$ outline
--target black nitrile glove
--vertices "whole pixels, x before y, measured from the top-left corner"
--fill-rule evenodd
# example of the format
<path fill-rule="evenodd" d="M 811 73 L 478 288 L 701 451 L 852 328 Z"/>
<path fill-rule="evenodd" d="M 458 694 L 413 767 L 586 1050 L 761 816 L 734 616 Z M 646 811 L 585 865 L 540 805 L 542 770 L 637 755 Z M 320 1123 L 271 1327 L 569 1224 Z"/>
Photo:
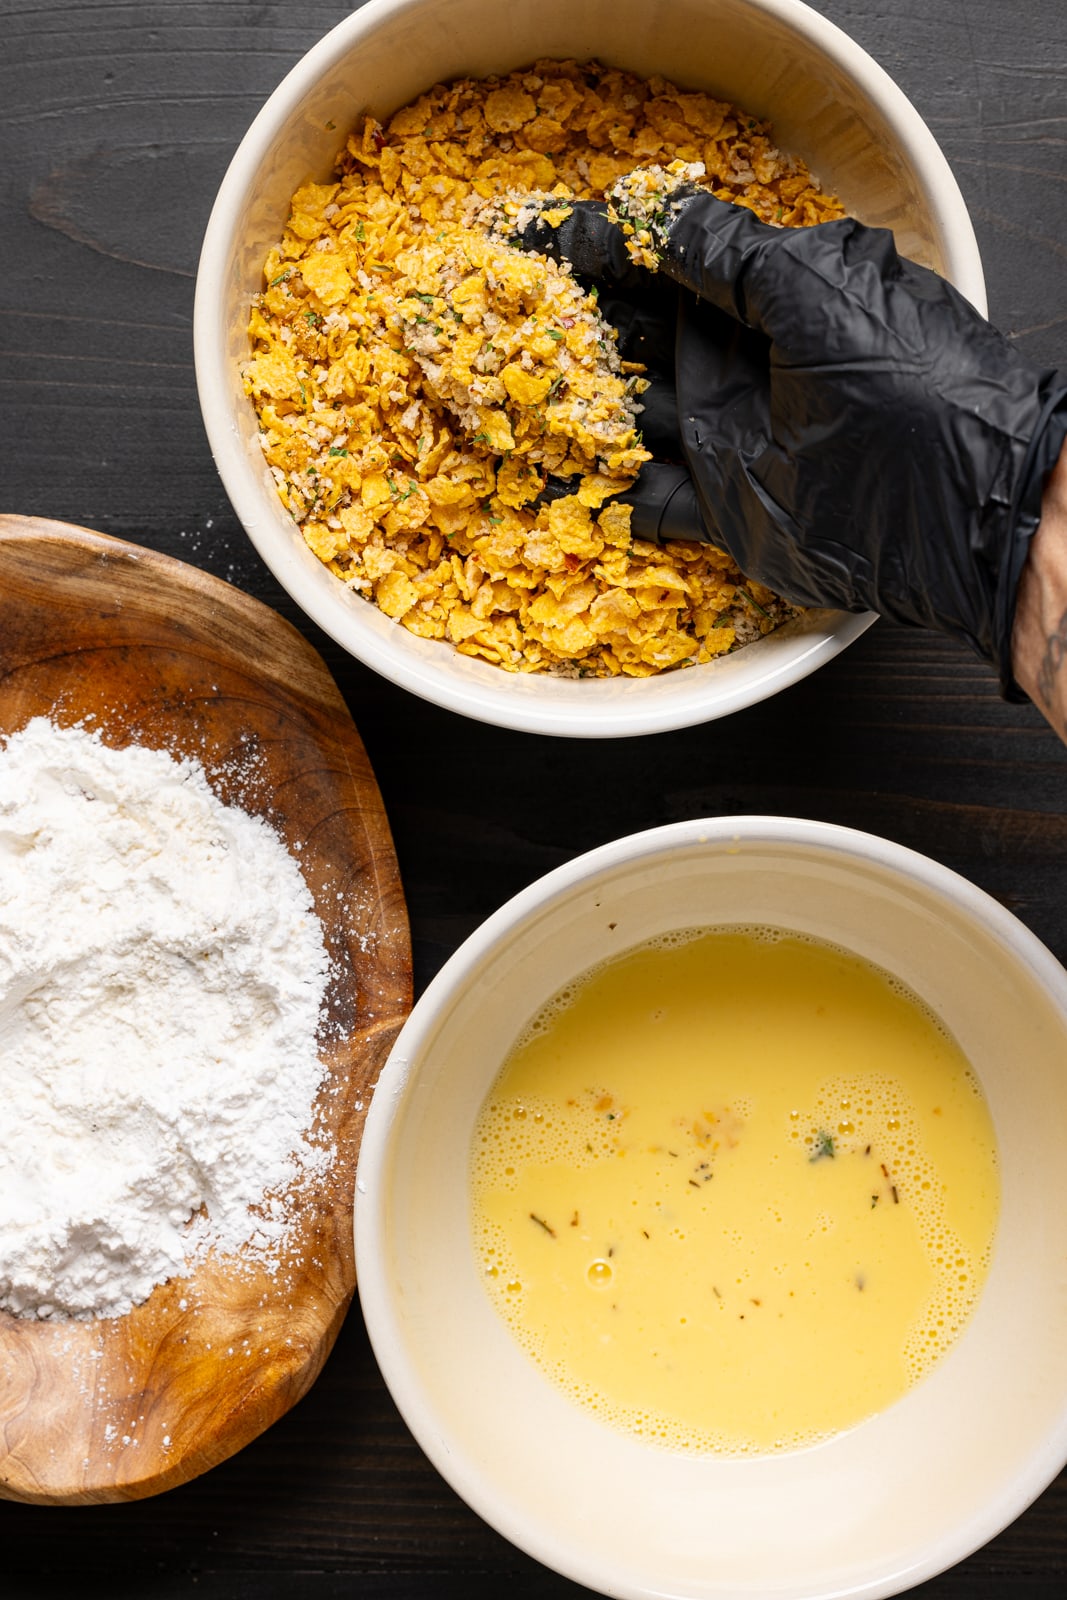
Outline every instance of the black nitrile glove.
<path fill-rule="evenodd" d="M 1040 512 L 1041 492 L 1067 432 L 1067 375 L 1033 369 L 963 297 L 936 274 L 897 255 L 891 234 L 847 219 L 800 229 L 776 228 L 702 190 L 689 189 L 656 240 L 661 266 L 656 274 L 630 262 L 621 232 L 599 205 L 580 202 L 556 230 L 537 220 L 524 231 L 523 245 L 569 261 L 578 276 L 597 283 L 603 315 L 619 327 L 622 355 L 649 364 L 645 442 L 658 459 L 644 468 L 632 493 L 635 533 L 644 538 L 703 537 L 727 550 L 745 573 L 797 604 L 869 611 L 962 637 L 997 667 L 1005 693 L 1014 693 L 1009 655 L 1017 585 Z"/>

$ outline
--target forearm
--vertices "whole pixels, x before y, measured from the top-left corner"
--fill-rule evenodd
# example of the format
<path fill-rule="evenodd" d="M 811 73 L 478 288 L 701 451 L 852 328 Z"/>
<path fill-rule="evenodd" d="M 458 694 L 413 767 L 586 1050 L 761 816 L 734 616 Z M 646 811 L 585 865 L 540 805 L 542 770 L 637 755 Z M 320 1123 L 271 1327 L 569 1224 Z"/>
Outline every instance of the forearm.
<path fill-rule="evenodd" d="M 1067 743 L 1067 443 L 1043 493 L 1041 517 L 1020 582 L 1012 642 L 1012 662 L 1017 682 L 1043 713 L 1060 736 Z"/>

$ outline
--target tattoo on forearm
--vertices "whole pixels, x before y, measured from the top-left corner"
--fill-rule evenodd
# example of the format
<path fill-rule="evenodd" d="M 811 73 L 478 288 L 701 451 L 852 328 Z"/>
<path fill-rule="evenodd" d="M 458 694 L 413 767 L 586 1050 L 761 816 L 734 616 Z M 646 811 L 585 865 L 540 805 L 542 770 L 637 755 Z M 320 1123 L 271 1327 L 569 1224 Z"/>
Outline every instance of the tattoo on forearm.
<path fill-rule="evenodd" d="M 1048 636 L 1045 650 L 1037 677 L 1037 688 L 1042 701 L 1047 708 L 1051 708 L 1056 679 L 1067 656 L 1067 610 L 1061 617 L 1056 630 Z"/>

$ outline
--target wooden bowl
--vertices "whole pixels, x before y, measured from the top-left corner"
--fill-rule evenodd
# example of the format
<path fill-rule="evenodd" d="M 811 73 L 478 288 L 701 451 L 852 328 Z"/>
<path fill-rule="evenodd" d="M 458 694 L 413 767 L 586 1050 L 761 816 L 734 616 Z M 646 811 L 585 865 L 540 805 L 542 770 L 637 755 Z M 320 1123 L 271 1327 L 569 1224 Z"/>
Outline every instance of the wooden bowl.
<path fill-rule="evenodd" d="M 333 971 L 321 1055 L 329 1074 L 315 1110 L 338 1150 L 331 1173 L 307 1199 L 275 1273 L 248 1262 L 238 1271 L 211 1260 L 158 1287 L 147 1301 L 119 1319 L 28 1321 L 0 1311 L 0 1498 L 55 1504 L 142 1498 L 186 1481 L 239 1450 L 305 1394 L 323 1365 L 355 1289 L 352 1219 L 356 1158 L 369 1094 L 411 1003 L 411 958 L 406 912 L 388 825 L 372 770 L 346 707 L 321 658 L 285 619 L 216 578 L 146 549 L 55 522 L 0 516 L 0 734 L 11 734 L 40 714 L 64 725 L 84 721 L 115 747 L 136 742 L 198 759 L 218 797 L 268 819 L 298 859 L 321 919 Z"/>

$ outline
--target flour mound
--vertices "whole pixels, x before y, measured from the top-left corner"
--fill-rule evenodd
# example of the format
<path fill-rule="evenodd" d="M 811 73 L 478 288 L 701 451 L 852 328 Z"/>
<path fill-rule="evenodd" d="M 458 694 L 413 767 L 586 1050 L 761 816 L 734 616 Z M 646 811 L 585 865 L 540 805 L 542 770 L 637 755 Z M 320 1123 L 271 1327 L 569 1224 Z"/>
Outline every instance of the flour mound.
<path fill-rule="evenodd" d="M 329 968 L 321 927 L 297 863 L 267 823 L 217 799 L 198 763 L 140 746 L 111 750 L 96 734 L 37 718 L 0 749 L 0 1306 L 23 1317 L 120 1316 L 209 1251 L 275 1260 L 290 1219 L 286 1196 L 295 1183 L 327 1168 L 331 1152 L 309 1140 L 315 1096 L 324 1074 L 316 1045 Z"/>

